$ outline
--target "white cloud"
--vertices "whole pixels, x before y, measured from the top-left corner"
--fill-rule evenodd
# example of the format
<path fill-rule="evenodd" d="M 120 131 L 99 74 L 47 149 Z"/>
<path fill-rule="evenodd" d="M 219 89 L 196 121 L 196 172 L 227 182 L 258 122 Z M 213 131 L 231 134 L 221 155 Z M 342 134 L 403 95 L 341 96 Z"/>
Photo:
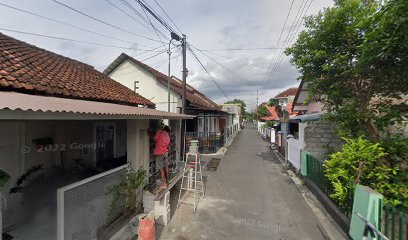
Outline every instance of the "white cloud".
<path fill-rule="evenodd" d="M 157 0 L 188 37 L 188 41 L 195 46 L 202 49 L 274 47 L 278 40 L 291 1 L 273 0 L 234 0 L 212 1 L 190 0 L 175 0 L 169 1 Z M 215 51 L 206 53 L 233 71 L 233 74 L 196 51 L 196 53 L 208 70 L 231 99 L 240 98 L 246 100 L 250 109 L 256 105 L 256 89 L 262 90 L 258 102 L 266 101 L 272 96 L 290 86 L 296 86 L 298 74 L 296 70 L 285 57 L 275 75 L 271 78 L 266 78 L 266 71 L 277 50 L 260 50 L 256 51 Z M 35 0 L 5 0 L 1 2 L 7 4 L 88 29 L 97 32 L 132 42 L 131 44 L 99 36 L 32 16 L 1 6 L 0 11 L 2 18 L 0 28 L 6 28 L 55 36 L 126 47 L 139 47 L 148 48 L 142 46 L 159 47 L 161 43 L 149 41 L 107 26 L 75 13 L 51 1 Z M 0 30 L 3 33 L 69 57 L 74 58 L 94 66 L 98 69 L 103 69 L 123 51 L 134 55 L 142 52 L 103 47 L 87 44 L 75 43 L 37 37 L 8 32 Z M 152 38 L 156 38 L 155 33 L 149 30 L 111 6 L 106 1 L 92 0 L 87 1 L 75 0 L 59 0 L 84 12 L 132 32 Z M 207 75 L 188 53 L 187 60 L 189 72 L 188 82 L 210 97 L 219 102 L 226 100 Z M 168 55 L 162 54 L 145 62 L 152 65 L 162 62 L 158 69 L 163 72 L 167 73 L 167 61 Z M 331 0 L 313 1 L 309 13 L 316 13 L 323 8 L 332 4 Z M 172 74 L 181 77 L 181 57 L 172 61 Z M 293 19 L 301 1 L 295 0 L 291 14 L 288 20 L 287 31 L 293 23 Z M 160 14 L 165 18 L 161 11 L 153 1 L 146 1 Z M 147 53 L 136 57 L 141 60 L 157 53 Z M 134 1 L 129 1 L 140 13 L 144 14 Z M 118 1 L 113 1 L 117 5 L 125 9 L 127 8 Z M 172 56 L 180 55 L 178 51 L 174 50 Z M 285 39 L 287 32 L 286 30 L 281 39 Z M 162 32 L 168 34 L 164 28 L 160 28 Z"/>

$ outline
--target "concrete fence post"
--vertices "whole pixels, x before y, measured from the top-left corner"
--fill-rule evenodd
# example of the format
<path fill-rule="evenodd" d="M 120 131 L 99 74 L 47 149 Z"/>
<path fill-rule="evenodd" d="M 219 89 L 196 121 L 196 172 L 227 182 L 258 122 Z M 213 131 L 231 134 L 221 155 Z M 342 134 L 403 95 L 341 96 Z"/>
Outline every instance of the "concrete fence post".
<path fill-rule="evenodd" d="M 375 228 L 379 229 L 379 225 L 382 214 L 382 210 L 381 205 L 383 199 L 383 195 L 366 186 L 358 185 L 357 184 L 354 196 L 353 209 L 351 218 L 349 234 L 351 238 L 355 240 L 362 239 L 363 234 L 365 227 L 365 223 L 355 214 L 358 213 L 361 215 L 371 223 Z"/>
<path fill-rule="evenodd" d="M 301 150 L 300 155 L 301 153 L 300 159 L 301 157 L 300 162 L 300 171 L 303 177 L 304 176 L 308 176 L 307 168 L 308 160 L 308 154 L 309 156 L 308 152 L 307 152 L 303 150 Z"/>

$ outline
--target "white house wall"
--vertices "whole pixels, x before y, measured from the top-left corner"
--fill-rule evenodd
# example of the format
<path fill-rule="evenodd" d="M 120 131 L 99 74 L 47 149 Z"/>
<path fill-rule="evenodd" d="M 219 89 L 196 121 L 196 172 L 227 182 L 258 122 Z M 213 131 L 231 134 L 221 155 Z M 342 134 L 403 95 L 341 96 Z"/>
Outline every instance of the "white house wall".
<path fill-rule="evenodd" d="M 126 60 L 113 71 L 108 75 L 113 79 L 134 91 L 134 82 L 138 81 L 137 85 L 138 89 L 135 91 L 142 96 L 150 100 L 156 104 L 156 109 L 163 111 L 168 111 L 168 87 L 161 83 L 150 73 L 143 68 L 133 62 L 129 60 Z M 171 90 L 170 95 L 170 99 L 171 103 L 169 111 L 179 113 L 180 109 L 177 107 L 181 107 L 181 98 L 178 94 Z"/>

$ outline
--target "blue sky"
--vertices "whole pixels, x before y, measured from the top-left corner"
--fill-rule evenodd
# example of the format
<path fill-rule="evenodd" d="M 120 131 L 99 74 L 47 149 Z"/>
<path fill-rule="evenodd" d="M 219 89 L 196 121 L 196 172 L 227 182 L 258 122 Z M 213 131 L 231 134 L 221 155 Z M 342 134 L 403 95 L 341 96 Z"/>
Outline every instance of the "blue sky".
<path fill-rule="evenodd" d="M 157 0 L 177 25 L 187 36 L 189 43 L 200 49 L 212 50 L 204 52 L 225 67 L 218 64 L 196 51 L 197 55 L 213 77 L 230 98 L 240 98 L 245 100 L 251 109 L 256 105 L 256 90 L 260 89 L 259 102 L 266 101 L 287 87 L 296 86 L 298 74 L 295 68 L 289 62 L 289 57 L 284 57 L 276 72 L 271 77 L 267 73 L 268 66 L 275 61 L 281 50 L 274 49 L 246 51 L 218 50 L 213 49 L 260 48 L 275 47 L 292 1 L 288 0 L 224 0 L 220 1 L 210 0 Z M 140 61 L 159 53 L 159 55 L 144 62 L 167 74 L 167 62 L 168 56 L 164 51 L 163 43 L 158 42 L 156 33 L 144 22 L 144 26 L 115 8 L 107 0 L 57 0 L 81 11 L 125 30 L 121 31 L 90 19 L 72 11 L 50 0 L 1 0 L 0 4 L 5 4 L 74 25 L 91 31 L 110 36 L 110 38 L 90 33 L 23 13 L 0 5 L 0 28 L 29 32 L 108 45 L 117 47 L 105 47 L 96 45 L 51 39 L 0 30 L 3 33 L 38 46 L 81 61 L 93 66 L 101 71 L 122 52 L 136 56 Z M 227 99 L 195 61 L 191 55 L 187 54 L 187 65 L 189 72 L 188 82 L 220 104 Z M 295 0 L 281 39 L 281 48 L 294 21 L 295 16 L 303 0 Z M 175 48 L 172 52 L 172 74 L 181 78 L 181 63 L 180 50 Z M 330 0 L 305 1 L 311 2 L 307 15 L 313 14 L 333 4 Z M 118 0 L 109 0 L 136 19 L 143 21 Z M 144 0 L 168 22 L 171 23 L 153 0 Z M 140 14 L 145 15 L 135 0 L 127 0 Z M 169 35 L 167 31 L 156 22 L 153 22 L 163 33 Z M 126 31 L 157 40 L 153 41 L 138 37 Z M 146 52 L 138 49 L 150 49 L 160 47 L 153 52 Z M 161 39 L 166 46 L 169 40 Z"/>

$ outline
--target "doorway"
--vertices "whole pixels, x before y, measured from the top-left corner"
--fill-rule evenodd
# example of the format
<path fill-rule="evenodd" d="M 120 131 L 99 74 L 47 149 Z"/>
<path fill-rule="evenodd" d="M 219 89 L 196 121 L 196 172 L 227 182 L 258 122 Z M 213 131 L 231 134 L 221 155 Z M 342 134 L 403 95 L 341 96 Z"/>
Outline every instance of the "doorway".
<path fill-rule="evenodd" d="M 103 168 L 107 166 L 114 159 L 116 155 L 115 148 L 116 136 L 115 138 L 116 127 L 115 123 L 97 123 L 95 127 L 95 138 L 96 150 L 95 148 L 96 154 L 96 166 L 99 168 Z"/>

